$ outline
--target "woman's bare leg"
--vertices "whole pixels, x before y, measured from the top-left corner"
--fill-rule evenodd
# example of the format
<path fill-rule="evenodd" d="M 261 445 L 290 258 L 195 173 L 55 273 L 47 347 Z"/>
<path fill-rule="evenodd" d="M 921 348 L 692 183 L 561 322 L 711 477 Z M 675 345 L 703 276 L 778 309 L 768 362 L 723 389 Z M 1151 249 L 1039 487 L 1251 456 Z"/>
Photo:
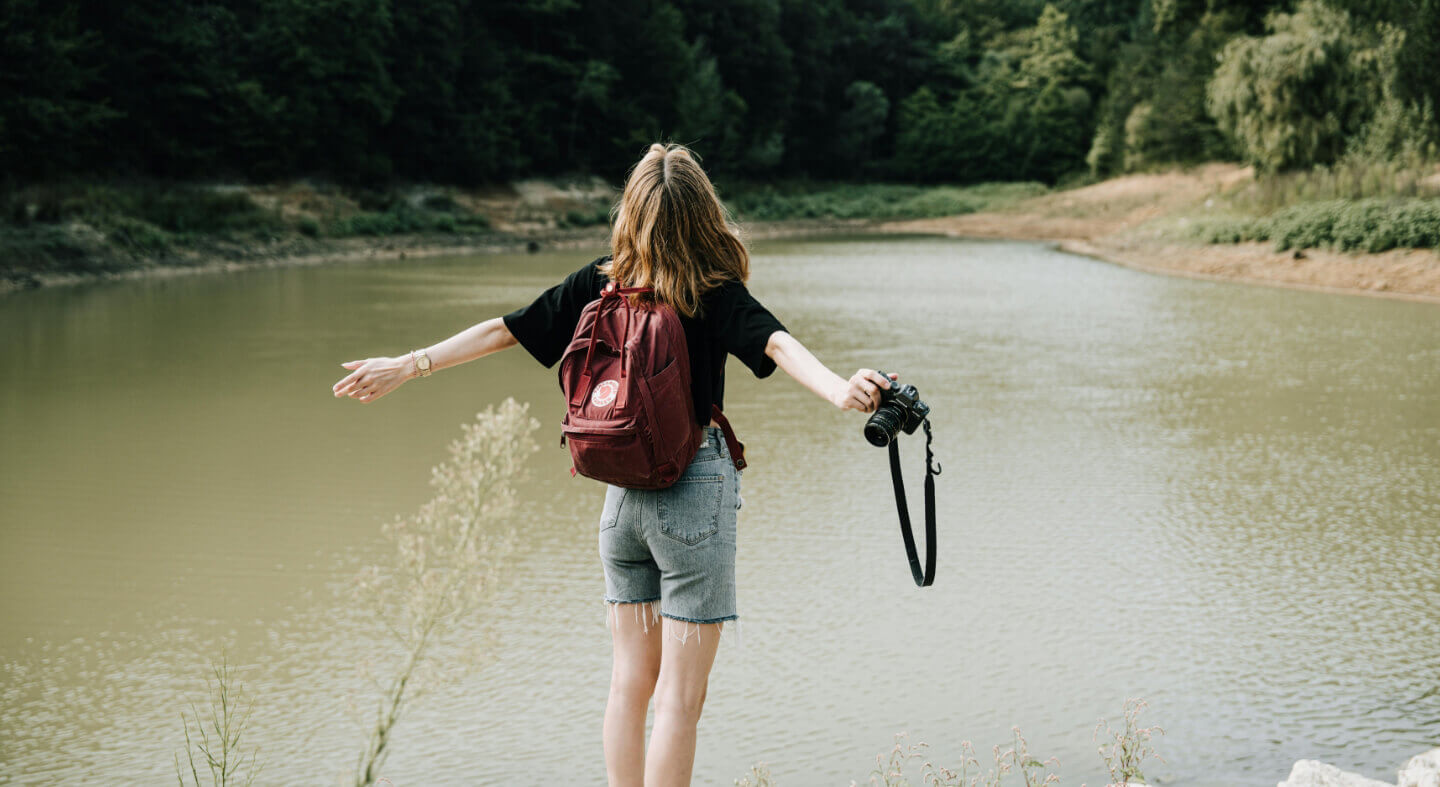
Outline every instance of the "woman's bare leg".
<path fill-rule="evenodd" d="M 603 739 L 609 787 L 643 787 L 645 766 L 645 723 L 648 707 L 661 667 L 661 626 L 655 615 L 659 601 L 634 604 L 608 604 L 607 617 L 612 634 L 613 650 L 612 681 L 604 720 Z"/>
<path fill-rule="evenodd" d="M 663 617 L 663 642 L 659 676 L 655 688 L 655 719 L 645 769 L 644 787 L 686 787 L 691 783 L 696 744 L 696 729 L 705 697 L 709 675 L 715 659 L 723 623 L 695 624 Z"/>

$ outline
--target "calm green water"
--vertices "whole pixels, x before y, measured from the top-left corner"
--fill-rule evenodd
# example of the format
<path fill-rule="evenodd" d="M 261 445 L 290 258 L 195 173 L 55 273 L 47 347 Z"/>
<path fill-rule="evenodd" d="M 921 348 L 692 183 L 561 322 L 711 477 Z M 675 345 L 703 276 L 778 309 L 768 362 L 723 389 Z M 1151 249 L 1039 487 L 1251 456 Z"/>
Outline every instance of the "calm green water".
<path fill-rule="evenodd" d="M 740 524 L 740 640 L 726 632 L 701 725 L 696 784 L 727 784 L 765 760 L 782 786 L 862 783 L 899 730 L 930 744 L 934 761 L 951 764 L 963 739 L 985 753 L 1017 724 L 1040 757 L 1057 756 L 1065 784 L 1105 783 L 1090 734 L 1099 716 L 1117 717 L 1126 697 L 1146 697 L 1165 763 L 1147 769 L 1155 784 L 1275 784 L 1298 758 L 1318 758 L 1381 779 L 1440 736 L 1440 308 L 1415 304 L 1156 277 L 1026 244 L 873 237 L 757 243 L 752 288 L 824 362 L 846 375 L 861 364 L 901 372 L 933 405 L 942 517 L 938 582 L 924 591 L 912 586 L 894 519 L 885 455 L 861 439 L 862 415 L 836 412 L 782 374 L 760 382 L 732 360 L 729 411 L 751 454 Z M 599 251 L 261 271 L 26 293 L 0 304 L 0 783 L 167 782 L 183 739 L 179 711 L 203 696 L 207 666 L 226 643 L 256 701 L 250 740 L 265 747 L 267 784 L 330 783 L 353 762 L 364 740 L 345 712 L 346 693 L 365 687 L 354 666 L 384 647 L 341 591 L 357 566 L 384 557 L 380 525 L 428 498 L 428 474 L 463 421 L 509 395 L 529 402 L 545 424 L 520 530 L 525 536 L 493 604 L 466 622 L 456 644 L 486 643 L 495 659 L 464 682 L 431 696 L 401 723 L 386 774 L 397 784 L 603 784 L 600 722 L 608 687 L 609 650 L 595 532 L 602 487 L 567 475 L 567 455 L 556 443 L 562 405 L 554 376 L 518 349 L 409 384 L 370 406 L 329 395 L 342 361 L 421 347 L 524 302 Z M 920 439 L 902 445 L 918 474 Z"/>

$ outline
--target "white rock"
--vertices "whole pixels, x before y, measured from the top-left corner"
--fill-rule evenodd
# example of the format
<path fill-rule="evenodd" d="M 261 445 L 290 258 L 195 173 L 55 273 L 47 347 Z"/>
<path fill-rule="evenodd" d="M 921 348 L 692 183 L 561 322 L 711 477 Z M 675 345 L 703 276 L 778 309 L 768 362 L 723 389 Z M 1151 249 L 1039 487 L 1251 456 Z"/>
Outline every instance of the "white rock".
<path fill-rule="evenodd" d="M 1313 760 L 1301 760 L 1296 762 L 1287 780 L 1278 783 L 1277 787 L 1393 787 L 1395 786 L 1356 774 L 1345 772 L 1332 765 Z"/>
<path fill-rule="evenodd" d="M 1412 758 L 1398 771 L 1398 787 L 1440 787 L 1440 747 Z"/>

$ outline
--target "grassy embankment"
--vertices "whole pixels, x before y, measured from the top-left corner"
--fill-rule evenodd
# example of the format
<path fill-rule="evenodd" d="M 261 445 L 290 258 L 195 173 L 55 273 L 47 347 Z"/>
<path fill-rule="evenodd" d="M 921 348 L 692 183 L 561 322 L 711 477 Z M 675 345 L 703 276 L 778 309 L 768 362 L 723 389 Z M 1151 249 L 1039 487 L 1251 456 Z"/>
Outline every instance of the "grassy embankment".
<path fill-rule="evenodd" d="M 95 278 L 339 257 L 420 254 L 457 250 L 522 248 L 530 244 L 602 243 L 616 189 L 595 179 L 576 181 L 526 181 L 485 189 L 410 187 L 383 191 L 353 190 L 304 183 L 264 186 L 211 186 L 149 182 L 62 184 L 14 189 L 0 195 L 0 291 Z M 998 207 L 1045 190 L 1037 184 L 995 184 L 968 187 L 789 183 L 774 184 L 738 183 L 724 191 L 737 215 L 760 236 L 827 227 L 840 223 L 953 215 Z"/>
<path fill-rule="evenodd" d="M 1440 170 L 1430 166 L 1359 164 L 1256 179 L 1250 169 L 1228 164 L 1211 164 L 1189 170 L 1126 176 L 1075 188 L 1054 190 L 1032 183 L 926 186 L 883 184 L 721 182 L 720 192 L 752 238 L 838 229 L 937 232 L 962 236 L 1056 241 L 1066 249 L 1149 270 L 1192 276 L 1440 299 Z M 150 183 L 62 185 L 11 190 L 0 197 L 0 291 L 108 276 L 362 256 L 419 254 L 603 242 L 615 188 L 595 179 L 571 182 L 531 180 L 476 191 L 432 186 L 369 192 L 300 184 L 247 187 L 212 187 Z"/>
<path fill-rule="evenodd" d="M 250 263 L 356 250 L 391 236 L 421 235 L 456 238 L 491 234 L 486 215 L 461 205 L 442 192 L 388 193 L 350 192 L 299 185 L 283 187 L 211 187 L 192 184 L 134 183 L 64 184 L 11 190 L 0 197 L 0 286 L 22 287 L 138 271 L 195 268 L 222 263 Z"/>

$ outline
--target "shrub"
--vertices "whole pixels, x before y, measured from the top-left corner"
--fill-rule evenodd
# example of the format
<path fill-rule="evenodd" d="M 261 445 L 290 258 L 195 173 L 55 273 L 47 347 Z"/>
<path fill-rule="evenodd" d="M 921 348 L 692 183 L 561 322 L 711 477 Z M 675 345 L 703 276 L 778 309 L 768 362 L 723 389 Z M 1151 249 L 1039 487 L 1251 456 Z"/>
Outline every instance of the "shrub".
<path fill-rule="evenodd" d="M 133 254 L 142 255 L 152 255 L 165 251 L 171 244 L 172 236 L 163 230 L 145 221 L 122 216 L 110 219 L 108 236 L 110 240 Z"/>
<path fill-rule="evenodd" d="M 1290 206 L 1263 218 L 1219 219 L 1197 225 L 1193 233 L 1201 239 L 1213 243 L 1272 240 L 1277 251 L 1308 248 L 1333 248 L 1343 251 L 1355 250 L 1376 253 L 1395 248 L 1440 248 L 1440 199 L 1389 200 L 1385 199 L 1333 200 Z"/>
<path fill-rule="evenodd" d="M 571 210 L 567 212 L 564 218 L 564 223 L 571 226 L 584 227 L 609 223 L 609 208 L 600 208 L 588 211 Z"/>
<path fill-rule="evenodd" d="M 481 214 L 469 214 L 455 217 L 456 225 L 458 229 L 481 230 L 488 230 L 490 227 L 490 223 L 487 217 Z"/>
<path fill-rule="evenodd" d="M 76 237 L 67 227 L 44 225 L 22 229 L 0 229 L 0 248 L 4 249 L 5 267 L 13 271 L 102 271 L 115 267 L 115 260 L 101 248 L 97 248 Z"/>
<path fill-rule="evenodd" d="M 459 211 L 459 206 L 450 195 L 439 194 L 437 195 L 427 195 L 422 201 L 422 207 L 427 210 L 441 212 L 451 213 Z"/>
<path fill-rule="evenodd" d="M 389 211 L 361 213 L 335 221 L 329 228 L 330 234 L 339 237 L 362 236 L 385 236 L 430 231 L 452 233 L 462 229 L 475 230 L 487 229 L 489 225 L 488 219 L 481 215 L 456 215 L 445 213 L 436 214 L 416 210 L 397 202 Z"/>
<path fill-rule="evenodd" d="M 279 217 L 253 202 L 248 195 L 238 192 L 220 192 L 199 188 L 143 188 L 135 196 L 132 215 L 173 233 L 197 232 L 212 233 L 230 230 L 271 230 L 280 227 Z"/>

